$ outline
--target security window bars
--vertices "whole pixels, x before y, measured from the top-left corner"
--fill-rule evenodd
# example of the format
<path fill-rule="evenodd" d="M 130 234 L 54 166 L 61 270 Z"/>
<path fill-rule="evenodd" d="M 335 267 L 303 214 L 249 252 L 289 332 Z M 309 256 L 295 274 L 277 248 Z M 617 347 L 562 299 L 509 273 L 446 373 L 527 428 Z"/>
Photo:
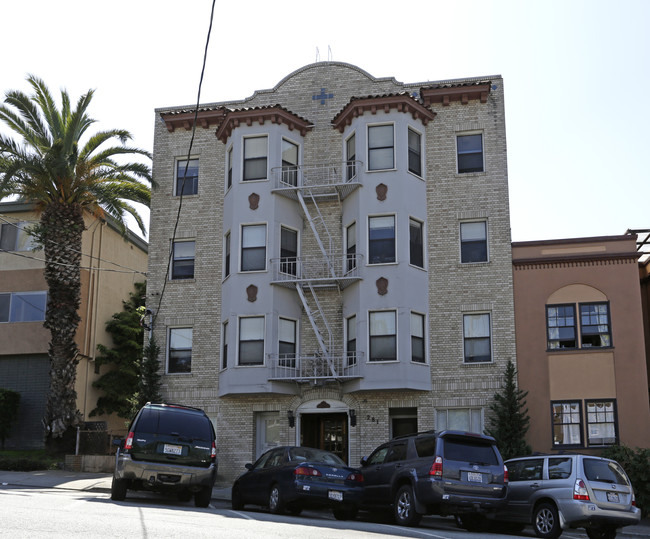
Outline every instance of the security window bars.
<path fill-rule="evenodd" d="M 368 170 L 385 170 L 394 168 L 394 135 L 393 124 L 388 125 L 368 126 Z"/>
<path fill-rule="evenodd" d="M 470 363 L 491 362 L 491 356 L 490 316 L 487 312 L 482 314 L 467 314 L 463 316 L 464 344 L 464 363 Z"/>
<path fill-rule="evenodd" d="M 553 435 L 553 446 L 582 446 L 582 413 L 580 401 L 557 401 L 551 403 Z"/>
<path fill-rule="evenodd" d="M 247 366 L 258 365 L 262 365 L 264 361 L 264 316 L 258 316 L 256 317 L 243 317 L 239 319 L 239 365 Z"/>
<path fill-rule="evenodd" d="M 485 221 L 479 221 L 477 222 L 464 222 L 460 223 L 461 255 L 461 263 L 469 263 L 486 262 L 488 259 L 487 236 L 487 225 Z"/>
<path fill-rule="evenodd" d="M 397 337 L 396 328 L 396 311 L 378 311 L 369 313 L 370 361 L 393 361 L 397 360 L 397 345 L 396 341 Z"/>
<path fill-rule="evenodd" d="M 176 183 L 176 196 L 196 195 L 198 191 L 199 165 L 199 159 L 193 159 L 189 160 L 177 160 Z"/>
<path fill-rule="evenodd" d="M 482 172 L 484 170 L 483 157 L 483 151 L 482 134 L 467 135 L 457 136 L 457 150 L 458 172 L 461 173 Z"/>
<path fill-rule="evenodd" d="M 244 166 L 243 181 L 267 179 L 267 136 L 261 136 L 259 137 L 244 138 Z"/>
<path fill-rule="evenodd" d="M 47 304 L 47 291 L 35 291 L 33 292 L 24 292 L 0 293 L 0 323 L 31 322 L 41 322 L 45 320 Z"/>
<path fill-rule="evenodd" d="M 266 269 L 266 225 L 246 225 L 242 227 L 241 254 L 241 271 L 261 271 Z"/>
<path fill-rule="evenodd" d="M 417 313 L 411 312 L 411 358 L 413 362 L 421 363 L 425 363 L 425 326 L 424 328 L 425 319 L 424 315 Z"/>
<path fill-rule="evenodd" d="M 395 216 L 385 216 L 369 217 L 369 264 L 395 263 Z"/>
<path fill-rule="evenodd" d="M 409 246 L 410 264 L 424 269 L 424 254 L 423 231 L 423 222 L 411 218 L 409 221 Z"/>
<path fill-rule="evenodd" d="M 550 305 L 546 306 L 547 322 L 548 348 L 553 350 L 567 348 L 576 348 L 576 332 L 575 305 Z"/>
<path fill-rule="evenodd" d="M 173 243 L 173 256 L 171 272 L 171 277 L 173 280 L 188 279 L 194 279 L 195 253 L 195 241 L 177 241 Z"/>
<path fill-rule="evenodd" d="M 421 135 L 413 130 L 409 128 L 408 131 L 408 171 L 422 177 L 421 148 Z"/>
<path fill-rule="evenodd" d="M 168 373 L 187 373 L 191 372 L 192 345 L 193 331 L 192 327 L 186 327 L 182 328 L 170 328 L 169 333 L 168 360 Z"/>

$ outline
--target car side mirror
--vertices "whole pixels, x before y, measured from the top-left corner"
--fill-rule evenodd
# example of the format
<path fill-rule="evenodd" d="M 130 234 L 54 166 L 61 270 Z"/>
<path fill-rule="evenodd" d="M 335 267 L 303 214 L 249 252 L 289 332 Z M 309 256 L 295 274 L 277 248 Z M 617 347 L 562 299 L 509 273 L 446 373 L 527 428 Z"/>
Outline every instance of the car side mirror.
<path fill-rule="evenodd" d="M 360 462 L 361 466 L 367 466 L 368 462 L 368 458 L 364 456 L 364 457 L 361 458 Z"/>
<path fill-rule="evenodd" d="M 246 463 L 245 466 L 246 469 L 250 471 L 251 470 L 253 469 L 253 464 L 251 463 Z"/>

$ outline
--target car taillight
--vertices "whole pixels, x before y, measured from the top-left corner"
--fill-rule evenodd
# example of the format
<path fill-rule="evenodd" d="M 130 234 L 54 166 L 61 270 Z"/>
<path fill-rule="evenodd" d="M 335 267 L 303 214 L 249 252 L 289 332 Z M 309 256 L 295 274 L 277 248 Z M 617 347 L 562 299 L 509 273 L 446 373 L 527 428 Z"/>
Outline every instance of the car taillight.
<path fill-rule="evenodd" d="M 504 483 L 506 483 L 506 485 L 509 481 L 509 473 L 506 465 L 504 463 Z"/>
<path fill-rule="evenodd" d="M 636 501 L 634 493 L 632 493 L 632 499 L 631 504 L 632 506 L 636 506 Z"/>
<path fill-rule="evenodd" d="M 211 447 L 211 457 L 212 459 L 216 458 L 216 445 L 214 441 L 213 440 Z"/>
<path fill-rule="evenodd" d="M 576 479 L 574 487 L 573 496 L 573 500 L 591 501 L 584 481 L 580 479 Z"/>
<path fill-rule="evenodd" d="M 429 472 L 429 476 L 430 475 L 438 477 L 441 477 L 443 473 L 443 462 L 442 458 L 443 457 L 437 456 L 434 461 Z"/>
<path fill-rule="evenodd" d="M 346 480 L 350 481 L 359 482 L 363 482 L 364 480 L 363 475 L 359 473 L 352 473 L 347 476 Z"/>
<path fill-rule="evenodd" d="M 129 450 L 132 449 L 133 444 L 134 432 L 129 432 L 125 442 L 125 450 Z"/>
<path fill-rule="evenodd" d="M 323 475 L 316 469 L 304 466 L 300 466 L 295 469 L 293 473 L 297 476 L 306 476 L 319 477 Z"/>

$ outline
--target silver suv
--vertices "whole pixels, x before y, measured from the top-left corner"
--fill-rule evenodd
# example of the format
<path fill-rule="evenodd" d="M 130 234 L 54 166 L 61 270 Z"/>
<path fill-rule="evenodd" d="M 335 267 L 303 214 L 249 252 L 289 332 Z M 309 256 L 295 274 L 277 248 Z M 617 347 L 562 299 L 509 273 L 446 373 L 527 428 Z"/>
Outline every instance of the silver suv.
<path fill-rule="evenodd" d="M 537 536 L 543 538 L 558 538 L 564 529 L 584 527 L 590 539 L 610 539 L 616 537 L 616 529 L 640 522 L 641 512 L 636 506 L 633 488 L 623 468 L 615 461 L 599 457 L 579 454 L 555 454 L 516 458 L 506 461 L 509 474 L 509 485 L 506 504 L 496 515 L 497 520 L 520 524 L 522 529 L 524 524 L 531 524 Z"/>

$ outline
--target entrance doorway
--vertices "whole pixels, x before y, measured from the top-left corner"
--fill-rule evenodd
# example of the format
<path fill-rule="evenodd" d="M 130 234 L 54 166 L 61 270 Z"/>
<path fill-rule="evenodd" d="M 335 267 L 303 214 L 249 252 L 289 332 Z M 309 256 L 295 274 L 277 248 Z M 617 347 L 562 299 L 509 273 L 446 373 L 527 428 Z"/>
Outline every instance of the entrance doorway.
<path fill-rule="evenodd" d="M 329 451 L 340 457 L 343 461 L 347 463 L 348 445 L 348 415 L 344 413 L 314 414 L 308 413 L 303 413 L 300 417 L 300 445 L 304 446 L 317 448 Z"/>

